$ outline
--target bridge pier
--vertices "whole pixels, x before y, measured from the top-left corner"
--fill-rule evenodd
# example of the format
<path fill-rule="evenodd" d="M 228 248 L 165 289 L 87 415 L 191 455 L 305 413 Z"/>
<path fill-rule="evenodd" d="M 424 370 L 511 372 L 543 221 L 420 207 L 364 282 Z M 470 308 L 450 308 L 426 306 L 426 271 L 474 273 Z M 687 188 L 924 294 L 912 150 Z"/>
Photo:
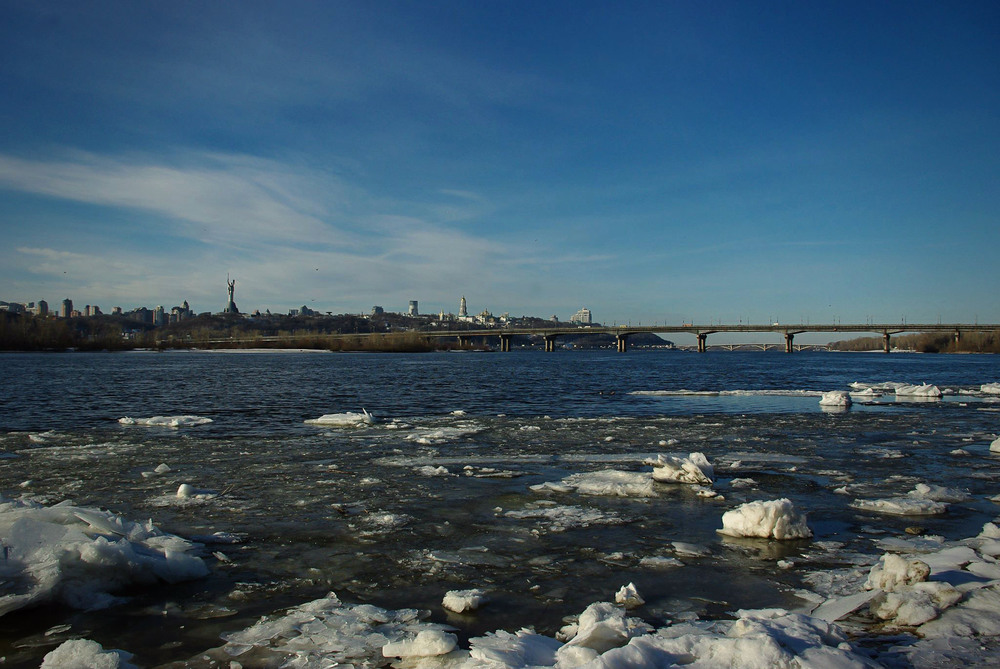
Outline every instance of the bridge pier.
<path fill-rule="evenodd" d="M 707 334 L 697 333 L 698 349 L 698 353 L 705 353 L 707 349 Z"/>
<path fill-rule="evenodd" d="M 545 352 L 554 352 L 555 348 L 555 341 L 556 337 L 553 335 L 544 335 Z"/>
<path fill-rule="evenodd" d="M 511 336 L 502 334 L 499 335 L 500 347 L 500 352 L 510 352 L 510 342 Z"/>
<path fill-rule="evenodd" d="M 457 338 L 459 347 L 464 347 L 468 346 L 469 342 L 469 337 L 459 336 Z"/>
<path fill-rule="evenodd" d="M 891 348 L 890 335 L 888 332 L 883 332 L 883 349 L 886 354 L 891 353 Z"/>
<path fill-rule="evenodd" d="M 617 350 L 619 353 L 623 353 L 627 352 L 627 335 L 620 334 L 616 335 Z"/>
<path fill-rule="evenodd" d="M 793 343 L 794 335 L 793 333 L 785 333 L 785 347 L 786 353 L 794 353 L 794 347 Z"/>
<path fill-rule="evenodd" d="M 954 341 L 957 346 L 960 343 L 961 339 L 961 331 L 956 329 L 954 333 Z"/>

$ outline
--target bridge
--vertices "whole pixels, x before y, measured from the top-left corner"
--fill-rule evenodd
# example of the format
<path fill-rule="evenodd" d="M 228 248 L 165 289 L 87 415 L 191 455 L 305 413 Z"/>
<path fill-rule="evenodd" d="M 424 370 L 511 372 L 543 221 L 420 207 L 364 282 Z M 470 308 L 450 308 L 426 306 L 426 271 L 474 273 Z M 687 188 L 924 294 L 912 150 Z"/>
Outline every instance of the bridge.
<path fill-rule="evenodd" d="M 615 337 L 618 352 L 625 353 L 628 348 L 628 337 L 641 333 L 662 334 L 690 334 L 697 337 L 697 352 L 706 352 L 708 348 L 708 335 L 720 333 L 777 333 L 783 335 L 785 352 L 792 353 L 799 349 L 794 343 L 794 335 L 806 333 L 862 333 L 883 335 L 883 351 L 889 354 L 891 334 L 941 332 L 952 335 L 959 342 L 963 333 L 1000 330 L 1000 324 L 905 324 L 782 324 L 776 323 L 755 325 L 749 324 L 728 325 L 718 324 L 706 325 L 684 324 L 680 325 L 565 327 L 539 328 L 502 328 L 456 331 L 420 332 L 424 336 L 435 338 L 456 338 L 463 345 L 476 338 L 498 337 L 500 351 L 510 351 L 510 339 L 515 336 L 539 336 L 543 338 L 546 352 L 554 352 L 556 339 L 569 335 L 611 335 Z"/>
<path fill-rule="evenodd" d="M 722 333 L 775 333 L 783 335 L 785 353 L 826 348 L 813 345 L 798 345 L 794 343 L 795 335 L 805 333 L 843 333 L 880 334 L 883 338 L 883 351 L 890 353 L 890 335 L 905 333 L 947 333 L 960 342 L 963 333 L 1000 331 L 1000 324 L 970 324 L 966 323 L 944 324 L 787 324 L 774 323 L 757 325 L 748 324 L 728 325 L 719 324 L 701 325 L 690 324 L 641 326 L 592 326 L 570 327 L 560 326 L 533 328 L 491 328 L 464 330 L 419 330 L 412 333 L 428 339 L 456 339 L 462 345 L 468 345 L 474 340 L 496 338 L 499 343 L 499 351 L 509 352 L 511 339 L 516 336 L 542 337 L 546 353 L 555 351 L 557 338 L 573 335 L 610 335 L 615 338 L 617 350 L 622 353 L 628 351 L 628 338 L 637 334 L 690 334 L 696 337 L 697 347 L 684 347 L 703 353 L 711 348 L 729 350 L 756 348 L 765 351 L 774 348 L 780 348 L 783 344 L 727 344 L 708 346 L 708 335 Z M 241 338 L 225 338 L 204 340 L 197 343 L 211 345 L 236 345 L 275 344 L 295 340 L 296 336 L 265 336 Z M 386 333 L 344 333 L 307 336 L 313 340 L 359 340 L 386 336 Z M 157 343 L 166 344 L 173 342 L 169 339 Z"/>

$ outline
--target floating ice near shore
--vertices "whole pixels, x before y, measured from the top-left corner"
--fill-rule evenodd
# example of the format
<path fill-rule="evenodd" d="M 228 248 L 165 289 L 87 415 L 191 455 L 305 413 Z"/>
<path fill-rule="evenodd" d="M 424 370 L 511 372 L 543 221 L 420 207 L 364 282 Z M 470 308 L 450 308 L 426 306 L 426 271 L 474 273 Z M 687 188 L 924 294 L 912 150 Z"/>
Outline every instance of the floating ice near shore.
<path fill-rule="evenodd" d="M 304 421 L 306 424 L 315 425 L 326 427 L 357 427 L 374 423 L 374 417 L 366 410 L 362 408 L 362 412 L 349 412 L 330 414 L 325 414 L 315 419 L 308 419 Z"/>
<path fill-rule="evenodd" d="M 1000 437 L 991 442 L 990 447 L 990 452 L 1000 452 Z"/>
<path fill-rule="evenodd" d="M 936 385 L 923 384 L 919 385 L 902 385 L 895 388 L 895 393 L 897 396 L 934 398 L 938 398 L 942 397 L 942 393 Z"/>
<path fill-rule="evenodd" d="M 764 538 L 782 540 L 809 538 L 813 535 L 807 524 L 806 516 L 796 510 L 791 500 L 784 498 L 772 501 L 755 501 L 746 503 L 725 513 L 722 518 L 723 528 L 717 531 L 722 534 L 735 537 Z"/>
<path fill-rule="evenodd" d="M 122 417 L 117 421 L 123 425 L 131 425 L 175 428 L 197 426 L 212 423 L 213 419 L 192 415 L 179 415 L 177 416 L 155 416 L 147 418 L 142 418 Z"/>
<path fill-rule="evenodd" d="M 485 591 L 480 589 L 470 589 L 468 590 L 456 590 L 447 592 L 442 602 L 442 606 L 446 609 L 458 613 L 477 610 L 489 600 Z"/>
<path fill-rule="evenodd" d="M 466 423 L 458 425 L 436 428 L 417 428 L 405 437 L 408 441 L 412 441 L 424 445 L 431 445 L 447 443 L 469 435 L 475 434 L 480 431 L 479 427 L 470 423 Z"/>
<path fill-rule="evenodd" d="M 821 406 L 832 407 L 841 407 L 845 408 L 851 406 L 852 402 L 849 392 L 844 391 L 832 391 L 823 393 L 819 403 Z"/>
<path fill-rule="evenodd" d="M 102 646 L 96 642 L 84 639 L 73 639 L 65 642 L 44 656 L 40 669 L 136 669 L 129 661 L 133 654 L 118 650 L 104 650 Z"/>
<path fill-rule="evenodd" d="M 648 459 L 643 463 L 654 467 L 652 477 L 655 481 L 663 482 L 710 485 L 714 482 L 714 469 L 702 452 L 693 452 L 687 458 L 672 456 L 658 455 L 656 459 Z"/>
<path fill-rule="evenodd" d="M 942 486 L 921 483 L 916 485 L 915 489 L 907 493 L 907 496 L 916 499 L 930 500 L 937 502 L 962 502 L 969 499 L 969 494 L 963 491 Z"/>
<path fill-rule="evenodd" d="M 116 601 L 110 593 L 136 583 L 178 582 L 204 576 L 209 572 L 202 560 L 192 554 L 197 546 L 183 538 L 161 532 L 149 522 L 141 524 L 126 520 L 110 512 L 63 503 L 47 507 L 32 502 L 0 500 L 0 534 L 3 538 L 5 560 L 0 565 L 0 577 L 6 584 L 0 600 L 0 616 L 24 607 L 50 601 L 61 601 L 75 608 L 88 609 L 105 608 Z"/>
<path fill-rule="evenodd" d="M 981 385 L 980 392 L 987 394 L 996 395 L 1000 395 L 1000 383 L 989 383 Z"/>
<path fill-rule="evenodd" d="M 636 608 L 645 604 L 645 600 L 640 595 L 634 583 L 631 582 L 620 589 L 615 596 L 615 602 L 627 608 Z"/>
<path fill-rule="evenodd" d="M 587 509 L 577 506 L 565 506 L 552 503 L 546 504 L 528 504 L 524 509 L 505 511 L 504 516 L 508 518 L 519 519 L 531 519 L 539 521 L 543 529 L 552 532 L 563 532 L 570 529 L 586 527 L 593 525 L 618 525 L 626 523 L 626 520 L 617 514 L 596 509 Z"/>
<path fill-rule="evenodd" d="M 191 484 L 184 483 L 179 486 L 175 497 L 184 499 L 188 498 L 199 499 L 208 499 L 216 497 L 219 495 L 219 491 L 208 489 L 200 489 L 190 485 Z"/>
<path fill-rule="evenodd" d="M 468 650 L 457 648 L 456 637 L 441 626 L 421 621 L 421 614 L 413 610 L 392 611 L 369 605 L 344 605 L 333 595 L 296 607 L 283 616 L 266 618 L 246 630 L 226 635 L 227 645 L 209 653 L 205 659 L 259 666 L 332 666 L 336 663 L 383 667 L 384 657 L 405 658 L 391 666 L 427 669 L 507 669 L 592 667 L 606 669 L 651 669 L 683 663 L 695 666 L 753 667 L 873 667 L 877 665 L 854 650 L 837 624 L 779 609 L 739 611 L 735 620 L 703 621 L 676 624 L 656 630 L 638 618 L 626 617 L 622 608 L 606 601 L 590 604 L 574 623 L 563 628 L 555 639 L 524 628 L 516 633 L 497 631 L 469 639 Z"/>

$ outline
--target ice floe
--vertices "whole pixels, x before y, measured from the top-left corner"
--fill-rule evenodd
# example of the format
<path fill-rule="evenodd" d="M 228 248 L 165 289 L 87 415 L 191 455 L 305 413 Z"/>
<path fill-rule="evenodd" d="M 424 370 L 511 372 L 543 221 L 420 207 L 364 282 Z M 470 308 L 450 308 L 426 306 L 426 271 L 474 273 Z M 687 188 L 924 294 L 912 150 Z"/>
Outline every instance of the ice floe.
<path fill-rule="evenodd" d="M 939 502 L 928 499 L 923 499 L 908 497 L 894 497 L 890 498 L 866 500 L 862 499 L 855 499 L 851 506 L 861 510 L 891 515 L 914 516 L 922 516 L 939 515 L 947 512 L 948 504 L 944 502 Z"/>
<path fill-rule="evenodd" d="M 155 416 L 147 418 L 141 418 L 123 417 L 118 419 L 118 422 L 123 425 L 130 425 L 173 428 L 197 426 L 214 422 L 210 418 L 193 415 L 179 415 L 177 416 Z"/>
<path fill-rule="evenodd" d="M 149 523 L 135 523 L 107 511 L 75 506 L 67 502 L 49 506 L 21 500 L 0 500 L 0 531 L 5 559 L 0 567 L 0 576 L 6 584 L 0 599 L 0 615 L 28 606 L 57 600 L 75 608 L 94 609 L 109 606 L 117 600 L 110 594 L 132 584 L 165 582 L 173 583 L 205 576 L 209 570 L 196 554 L 197 545 L 180 537 L 162 532 Z"/>
<path fill-rule="evenodd" d="M 625 519 L 613 512 L 602 511 L 597 509 L 587 509 L 577 506 L 566 506 L 549 503 L 541 502 L 534 504 L 529 504 L 523 509 L 506 511 L 502 514 L 508 518 L 537 520 L 545 530 L 553 532 L 561 532 L 571 529 L 587 527 L 591 525 L 617 525 L 627 523 Z"/>
<path fill-rule="evenodd" d="M 128 662 L 133 654 L 118 650 L 106 650 L 97 642 L 85 639 L 73 639 L 64 642 L 56 648 L 45 655 L 39 669 L 134 669 L 135 665 Z"/>
<path fill-rule="evenodd" d="M 819 403 L 821 406 L 830 407 L 840 407 L 845 408 L 851 406 L 852 402 L 850 395 L 847 391 L 840 391 L 836 390 L 823 393 Z"/>
<path fill-rule="evenodd" d="M 1000 383 L 987 383 L 981 385 L 980 390 L 983 394 L 1000 395 Z"/>
<path fill-rule="evenodd" d="M 477 589 L 460 590 L 448 591 L 444 597 L 441 605 L 446 609 L 453 612 L 460 613 L 477 610 L 488 601 L 486 590 Z"/>
<path fill-rule="evenodd" d="M 928 384 L 914 385 L 905 384 L 896 387 L 895 392 L 896 396 L 935 398 L 940 398 L 942 393 L 937 386 Z"/>
<path fill-rule="evenodd" d="M 549 482 L 531 486 L 531 489 L 537 492 L 575 492 L 581 495 L 631 497 L 655 497 L 657 494 L 652 476 L 648 473 L 618 470 L 601 470 L 601 471 L 577 473 L 566 477 L 560 482 Z"/>
<path fill-rule="evenodd" d="M 990 445 L 990 452 L 1000 452 L 1000 436 L 998 438 L 992 441 Z"/>
<path fill-rule="evenodd" d="M 374 417 L 367 410 L 363 409 L 361 412 L 349 412 L 326 414 L 314 419 L 308 419 L 304 421 L 307 424 L 325 427 L 358 427 L 375 423 Z"/>
<path fill-rule="evenodd" d="M 762 538 L 781 540 L 799 539 L 812 537 L 812 532 L 808 526 L 805 514 L 798 512 L 789 498 L 782 498 L 777 500 L 748 502 L 726 512 L 722 518 L 723 528 L 717 531 L 722 534 L 735 537 Z"/>
<path fill-rule="evenodd" d="M 654 459 L 647 459 L 644 463 L 653 467 L 652 478 L 656 481 L 663 482 L 710 485 L 714 482 L 714 469 L 702 452 L 693 452 L 686 458 L 674 456 L 659 455 Z"/>
<path fill-rule="evenodd" d="M 639 593 L 634 583 L 630 582 L 619 590 L 615 596 L 615 602 L 627 608 L 636 608 L 645 604 L 645 601 Z"/>

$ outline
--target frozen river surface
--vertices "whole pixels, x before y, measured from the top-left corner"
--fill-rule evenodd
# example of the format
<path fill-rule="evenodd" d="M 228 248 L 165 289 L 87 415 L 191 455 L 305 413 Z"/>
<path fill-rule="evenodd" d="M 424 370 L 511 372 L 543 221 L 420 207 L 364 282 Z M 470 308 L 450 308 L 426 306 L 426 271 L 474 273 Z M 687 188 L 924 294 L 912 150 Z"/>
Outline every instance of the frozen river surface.
<path fill-rule="evenodd" d="M 0 656 L 11 666 L 69 666 L 70 659 L 121 661 L 137 666 L 657 667 L 701 661 L 701 666 L 747 666 L 785 661 L 791 666 L 989 666 L 1000 634 L 1000 531 L 993 524 L 1000 498 L 1000 454 L 989 450 L 1000 430 L 1000 359 L 990 356 L 636 352 L 360 355 L 306 353 L 10 354 L 0 357 L 0 532 L 4 560 L 0 568 Z M 854 401 L 847 407 L 819 405 L 832 390 Z"/>

